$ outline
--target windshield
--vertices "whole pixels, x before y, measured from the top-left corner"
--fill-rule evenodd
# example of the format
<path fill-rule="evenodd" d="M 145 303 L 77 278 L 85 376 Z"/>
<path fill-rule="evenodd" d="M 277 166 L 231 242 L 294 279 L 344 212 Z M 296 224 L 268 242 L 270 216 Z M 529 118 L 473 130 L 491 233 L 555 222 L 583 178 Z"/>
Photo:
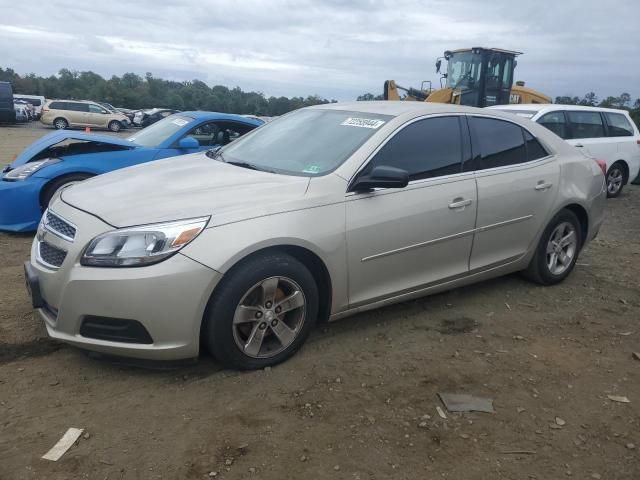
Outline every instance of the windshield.
<path fill-rule="evenodd" d="M 470 52 L 453 53 L 448 62 L 447 81 L 446 85 L 448 88 L 473 89 L 479 82 L 482 63 L 482 55 Z"/>
<path fill-rule="evenodd" d="M 172 116 L 161 120 L 127 138 L 128 142 L 129 141 L 145 147 L 157 147 L 168 138 L 183 128 L 184 126 L 193 121 L 193 119 L 185 116 Z"/>
<path fill-rule="evenodd" d="M 247 164 L 256 169 L 303 176 L 318 176 L 328 173 L 340 165 L 382 126 L 392 117 L 385 115 L 348 111 L 317 109 L 302 109 L 262 126 L 253 133 L 232 143 L 222 151 L 224 160 L 230 163 L 238 163 Z"/>

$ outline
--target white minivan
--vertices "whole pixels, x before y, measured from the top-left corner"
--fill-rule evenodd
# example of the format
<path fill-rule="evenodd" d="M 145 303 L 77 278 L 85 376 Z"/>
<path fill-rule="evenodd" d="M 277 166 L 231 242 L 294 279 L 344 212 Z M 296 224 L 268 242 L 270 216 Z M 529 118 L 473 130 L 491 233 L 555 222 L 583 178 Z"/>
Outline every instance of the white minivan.
<path fill-rule="evenodd" d="M 33 107 L 36 121 L 40 118 L 42 114 L 42 108 L 45 103 L 45 97 L 43 96 L 34 95 L 14 94 L 13 97 L 17 100 L 23 100 L 31 104 L 34 108 Z"/>
<path fill-rule="evenodd" d="M 627 111 L 623 110 L 593 107 L 551 104 L 513 104 L 488 107 L 505 111 L 530 119 L 542 125 L 591 157 L 605 161 L 607 165 L 607 197 L 618 197 L 624 186 L 637 177 L 640 169 L 640 133 Z"/>

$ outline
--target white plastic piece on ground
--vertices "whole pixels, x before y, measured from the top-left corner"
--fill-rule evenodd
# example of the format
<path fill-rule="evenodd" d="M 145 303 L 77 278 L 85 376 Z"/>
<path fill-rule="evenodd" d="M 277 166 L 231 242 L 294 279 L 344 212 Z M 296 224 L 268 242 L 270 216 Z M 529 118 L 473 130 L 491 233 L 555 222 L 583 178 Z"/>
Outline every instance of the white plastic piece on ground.
<path fill-rule="evenodd" d="M 42 458 L 47 460 L 56 461 L 60 459 L 66 452 L 78 439 L 83 432 L 83 429 L 69 428 L 63 436 Z"/>
<path fill-rule="evenodd" d="M 607 395 L 608 399 L 615 402 L 624 403 L 630 403 L 630 400 L 625 396 L 619 396 L 611 395 Z"/>
<path fill-rule="evenodd" d="M 490 398 L 479 397 L 471 395 L 465 394 L 437 393 L 449 412 L 469 412 L 474 411 L 478 412 L 495 413 L 493 406 L 493 400 Z"/>
<path fill-rule="evenodd" d="M 436 408 L 437 412 L 442 419 L 446 419 L 447 418 L 444 412 L 440 406 L 436 406 Z"/>

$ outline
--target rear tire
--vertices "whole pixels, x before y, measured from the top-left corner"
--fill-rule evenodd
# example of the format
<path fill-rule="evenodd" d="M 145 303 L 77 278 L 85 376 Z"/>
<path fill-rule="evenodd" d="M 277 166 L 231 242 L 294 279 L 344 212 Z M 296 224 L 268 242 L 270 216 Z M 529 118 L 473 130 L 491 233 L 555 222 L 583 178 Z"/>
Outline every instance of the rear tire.
<path fill-rule="evenodd" d="M 609 169 L 606 176 L 607 190 L 607 198 L 615 198 L 619 196 L 628 180 L 628 175 L 627 170 L 622 162 L 618 161 L 613 164 Z"/>
<path fill-rule="evenodd" d="M 573 270 L 582 246 L 582 231 L 580 222 L 574 213 L 569 210 L 562 210 L 551 220 L 540 239 L 533 258 L 524 273 L 527 278 L 542 285 L 552 285 L 563 281 Z"/>
<path fill-rule="evenodd" d="M 118 132 L 122 129 L 122 125 L 119 121 L 115 120 L 113 121 L 111 121 L 108 125 L 108 129 L 113 132 Z"/>
<path fill-rule="evenodd" d="M 63 118 L 56 118 L 53 123 L 54 128 L 60 130 L 67 129 L 69 126 L 68 122 Z"/>
<path fill-rule="evenodd" d="M 307 339 L 316 321 L 318 310 L 318 289 L 313 276 L 301 262 L 284 253 L 274 252 L 247 259 L 230 270 L 225 276 L 211 298 L 204 321 L 202 340 L 212 354 L 225 366 L 243 370 L 258 369 L 280 363 L 294 355 Z"/>
<path fill-rule="evenodd" d="M 41 195 L 41 207 L 43 211 L 47 208 L 51 200 L 58 192 L 64 188 L 92 177 L 92 175 L 79 173 L 65 176 L 57 179 L 48 184 L 43 191 Z"/>

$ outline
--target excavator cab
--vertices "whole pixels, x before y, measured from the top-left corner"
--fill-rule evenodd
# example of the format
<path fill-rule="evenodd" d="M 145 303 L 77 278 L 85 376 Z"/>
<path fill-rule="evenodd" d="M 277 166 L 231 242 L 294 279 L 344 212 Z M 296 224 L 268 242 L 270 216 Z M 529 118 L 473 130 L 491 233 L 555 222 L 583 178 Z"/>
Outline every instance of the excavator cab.
<path fill-rule="evenodd" d="M 445 51 L 444 58 L 448 61 L 447 72 L 442 76 L 446 81 L 445 88 L 451 90 L 453 96 L 451 103 L 479 107 L 506 104 L 510 103 L 510 95 L 513 82 L 513 74 L 516 63 L 515 57 L 521 53 L 519 52 L 497 49 L 488 49 L 476 47 L 475 48 L 452 51 Z M 438 71 L 440 64 L 436 62 L 436 67 Z"/>

